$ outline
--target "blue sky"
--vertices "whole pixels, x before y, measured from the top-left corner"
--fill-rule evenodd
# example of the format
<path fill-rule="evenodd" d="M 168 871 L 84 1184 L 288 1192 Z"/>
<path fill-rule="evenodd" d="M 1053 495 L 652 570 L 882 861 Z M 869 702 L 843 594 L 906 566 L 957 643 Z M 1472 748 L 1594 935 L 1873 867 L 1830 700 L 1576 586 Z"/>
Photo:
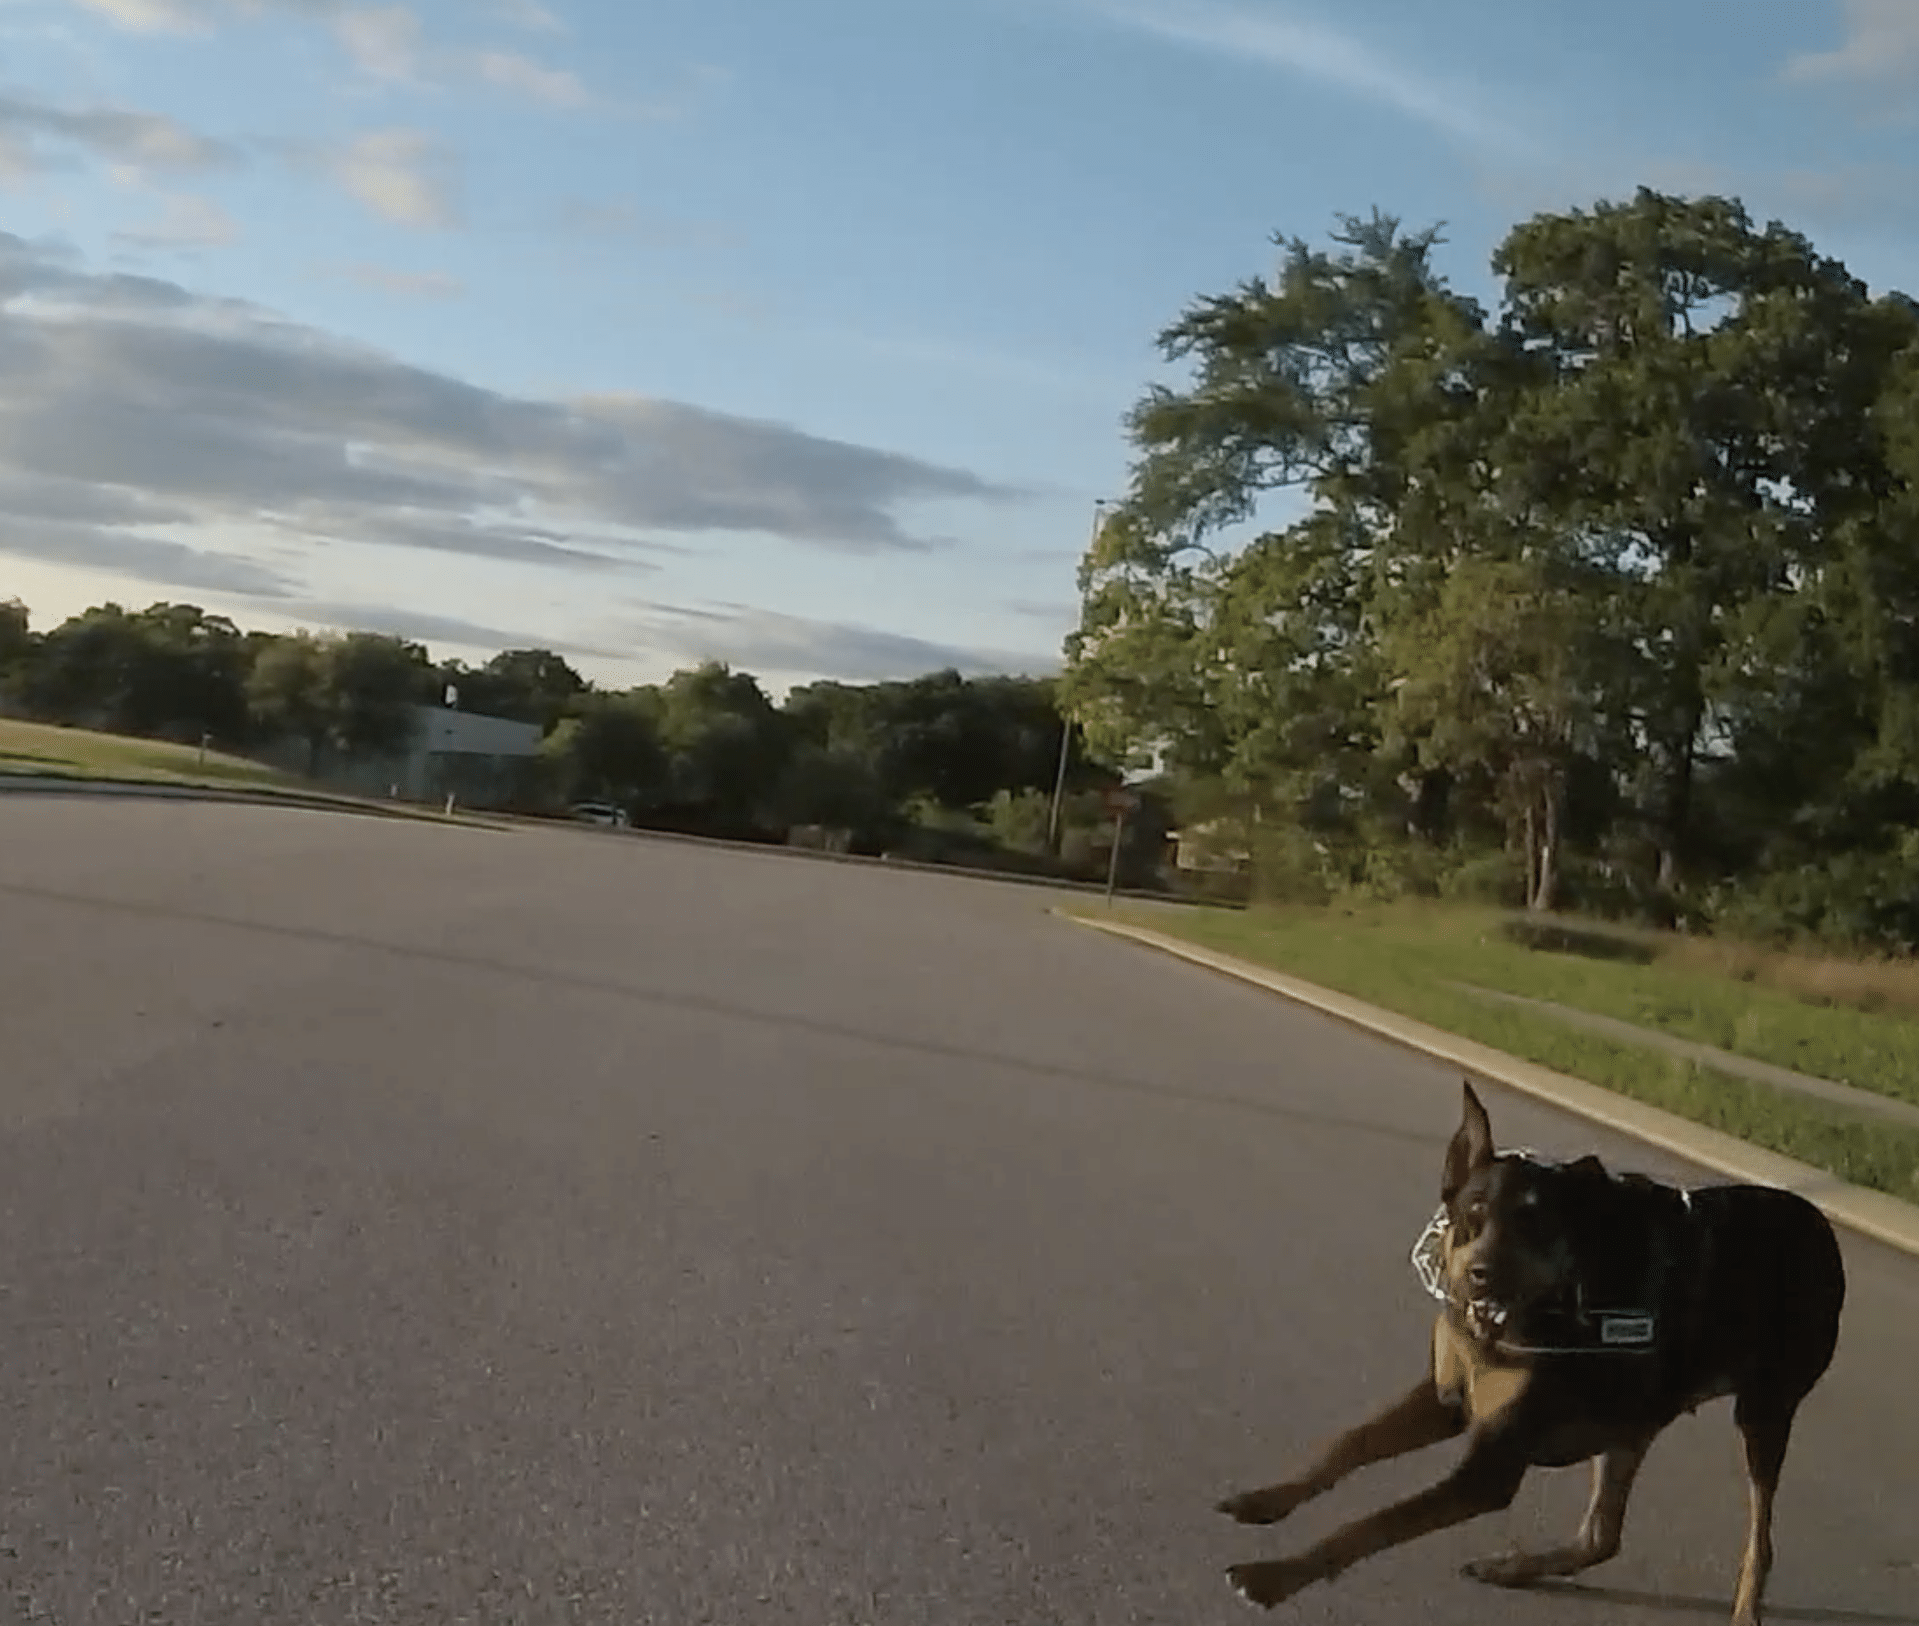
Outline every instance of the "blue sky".
<path fill-rule="evenodd" d="M 1274 232 L 1321 238 L 1336 214 L 1383 207 L 1414 225 L 1445 221 L 1453 279 L 1488 298 L 1487 256 L 1517 219 L 1651 186 L 1731 193 L 1807 232 L 1876 287 L 1919 287 L 1919 0 L 1617 0 L 1598 8 L 1497 0 L 347 0 L 0 0 L 0 597 L 19 594 L 43 626 L 99 600 L 192 599 L 250 626 L 362 626 L 402 632 L 468 660 L 530 642 L 562 649 L 599 682 L 643 681 L 713 655 L 769 683 L 1051 666 L 1075 617 L 1074 573 L 1097 499 L 1119 493 L 1128 463 L 1121 416 L 1158 369 L 1152 337 L 1190 299 L 1271 269 Z"/>

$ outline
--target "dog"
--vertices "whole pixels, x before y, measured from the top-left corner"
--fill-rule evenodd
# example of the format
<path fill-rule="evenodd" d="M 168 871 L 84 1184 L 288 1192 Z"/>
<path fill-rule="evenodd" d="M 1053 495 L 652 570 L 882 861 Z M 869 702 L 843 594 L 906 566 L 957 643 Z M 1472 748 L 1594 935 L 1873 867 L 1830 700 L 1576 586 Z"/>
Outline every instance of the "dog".
<path fill-rule="evenodd" d="M 1773 1505 L 1797 1410 L 1828 1369 L 1836 1349 L 1847 1278 L 1832 1225 L 1812 1202 L 1780 1188 L 1733 1184 L 1685 1190 L 1637 1174 L 1612 1174 L 1596 1156 L 1558 1164 L 1495 1148 L 1489 1116 L 1468 1081 L 1462 1120 L 1445 1153 L 1438 1212 L 1413 1257 L 1441 1309 L 1433 1328 L 1429 1371 L 1406 1395 L 1325 1446 L 1293 1479 L 1227 1497 L 1217 1509 L 1243 1525 L 1275 1525 L 1361 1468 L 1465 1435 L 1466 1451 L 1454 1470 L 1432 1487 L 1347 1525 L 1295 1557 L 1233 1565 L 1227 1575 L 1245 1601 L 1267 1609 L 1379 1552 L 1511 1506 L 1528 1469 L 1593 1461 L 1591 1501 L 1574 1539 L 1559 1548 L 1474 1561 L 1463 1573 L 1485 1583 L 1512 1588 L 1581 1572 L 1615 1557 L 1634 1480 L 1654 1439 L 1682 1414 L 1729 1395 L 1745 1451 L 1750 1515 L 1732 1610 L 1733 1626 L 1758 1626 L 1773 1555 Z"/>

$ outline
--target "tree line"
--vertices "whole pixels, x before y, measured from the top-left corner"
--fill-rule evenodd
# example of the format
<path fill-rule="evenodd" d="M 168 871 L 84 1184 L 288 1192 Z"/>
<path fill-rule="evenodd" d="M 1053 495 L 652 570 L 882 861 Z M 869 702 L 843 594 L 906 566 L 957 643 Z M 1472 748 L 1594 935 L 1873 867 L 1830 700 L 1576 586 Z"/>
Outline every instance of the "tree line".
<path fill-rule="evenodd" d="M 368 631 L 325 636 L 248 631 L 193 604 L 157 603 L 139 611 L 103 604 L 37 633 L 24 604 L 0 601 L 0 708 L 28 718 L 253 753 L 293 740 L 308 776 L 321 777 L 335 760 L 396 753 L 410 741 L 417 705 L 441 705 L 450 686 L 460 709 L 539 725 L 544 743 L 515 799 L 528 810 L 549 810 L 584 801 L 614 802 L 641 825 L 758 839 L 784 839 L 796 824 L 849 832 L 856 851 L 896 848 L 943 856 L 989 856 L 993 848 L 1040 857 L 1048 847 L 1048 820 L 1065 724 L 1051 680 L 1009 676 L 968 678 L 948 669 L 906 681 L 797 686 L 777 705 L 754 676 L 713 661 L 679 671 L 663 682 L 616 690 L 596 686 L 550 649 L 507 649 L 479 666 L 433 658 L 421 643 Z M 1100 819 L 1098 791 L 1116 778 L 1075 731 L 1068 757 L 1064 824 L 1081 834 Z"/>
<path fill-rule="evenodd" d="M 1390 216 L 1342 217 L 1325 246 L 1282 236 L 1277 272 L 1193 301 L 1159 337 L 1181 379 L 1148 389 L 1130 415 L 1131 479 L 1081 564 L 1082 623 L 1069 640 L 1063 694 L 1103 753 L 1161 752 L 1189 814 L 1218 816 L 1255 847 L 1262 884 L 1279 895 L 1438 893 L 1911 950 L 1919 931 L 1919 308 L 1901 292 L 1878 293 L 1785 224 L 1757 225 L 1738 201 L 1641 191 L 1632 200 L 1534 216 L 1512 228 L 1491 258 L 1500 296 L 1491 310 L 1451 286 L 1435 264 L 1439 231 L 1409 232 Z"/>

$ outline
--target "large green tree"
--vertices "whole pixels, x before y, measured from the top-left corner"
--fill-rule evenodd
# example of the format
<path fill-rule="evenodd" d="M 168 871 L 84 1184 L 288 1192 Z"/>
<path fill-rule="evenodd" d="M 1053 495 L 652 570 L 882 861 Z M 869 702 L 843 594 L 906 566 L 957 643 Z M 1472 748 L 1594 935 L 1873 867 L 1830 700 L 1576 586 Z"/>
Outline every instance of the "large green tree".
<path fill-rule="evenodd" d="M 300 739 L 308 748 L 308 773 L 317 772 L 325 750 L 344 756 L 382 756 L 403 750 L 412 738 L 418 707 L 436 700 L 434 670 L 422 645 L 387 635 L 361 632 L 322 637 L 302 632 L 273 640 L 257 650 L 247 684 L 248 702 L 260 733 Z"/>
<path fill-rule="evenodd" d="M 1130 489 L 1082 564 L 1082 623 L 1068 644 L 1067 700 L 1114 755 L 1156 747 L 1179 776 L 1308 824 L 1335 818 L 1377 840 L 1474 828 L 1482 814 L 1510 832 L 1533 903 L 1555 902 L 1568 830 L 1630 854 L 1633 829 L 1645 842 L 1644 880 L 1669 892 L 1834 836 L 1880 840 L 1919 811 L 1912 474 L 1919 473 L 1919 382 L 1909 301 L 1880 298 L 1785 226 L 1756 227 L 1738 203 L 1641 192 L 1629 202 L 1536 217 L 1511 232 L 1493 260 L 1504 291 L 1496 321 L 1448 288 L 1433 266 L 1434 234 L 1405 235 L 1391 219 L 1345 220 L 1329 251 L 1289 242 L 1278 275 L 1196 303 L 1161 339 L 1186 378 L 1150 389 L 1130 420 L 1136 455 Z M 1604 822 L 1622 804 L 1635 815 L 1610 838 Z"/>
<path fill-rule="evenodd" d="M 1849 513 L 1857 517 L 1856 479 L 1873 483 L 1872 411 L 1881 389 L 1886 321 L 1859 280 L 1780 223 L 1758 228 L 1738 203 L 1718 198 L 1684 200 L 1642 189 L 1633 201 L 1538 217 L 1513 230 L 1496 254 L 1510 332 L 1542 372 L 1496 442 L 1507 484 L 1607 561 L 1638 626 L 1637 716 L 1644 770 L 1639 790 L 1662 885 L 1676 885 L 1692 856 L 1698 771 L 1740 730 L 1739 707 L 1777 615 L 1797 616 L 1796 596 L 1828 569 Z"/>
<path fill-rule="evenodd" d="M 669 761 L 661 736 L 657 695 L 650 691 L 621 693 L 593 693 L 576 702 L 572 714 L 559 721 L 543 741 L 543 755 L 552 770 L 561 795 L 568 801 L 605 800 L 637 814 L 666 800 L 670 793 Z"/>
<path fill-rule="evenodd" d="M 245 690 L 247 659 L 244 641 L 231 621 L 190 604 L 156 603 L 137 613 L 110 602 L 69 618 L 35 641 L 18 684 L 28 709 L 53 721 L 99 727 L 122 733 L 196 739 L 209 734 L 229 744 L 239 742 L 246 728 Z"/>
<path fill-rule="evenodd" d="M 670 764 L 672 803 L 685 815 L 705 820 L 717 828 L 743 831 L 777 823 L 777 792 L 786 768 L 791 741 L 785 720 L 753 676 L 721 662 L 711 661 L 677 672 L 656 690 L 659 734 Z"/>
<path fill-rule="evenodd" d="M 1472 361 L 1485 324 L 1477 304 L 1449 289 L 1433 263 L 1437 231 L 1410 233 L 1379 213 L 1342 219 L 1329 250 L 1286 238 L 1277 274 L 1198 301 L 1159 337 L 1164 358 L 1187 369 L 1185 383 L 1153 385 L 1128 420 L 1137 455 L 1127 495 L 1102 526 L 1081 568 L 1082 622 L 1068 642 L 1063 694 L 1100 753 L 1120 761 L 1153 747 L 1176 772 L 1221 780 L 1285 806 L 1324 794 L 1390 792 L 1400 775 L 1379 762 L 1376 703 L 1386 681 L 1368 613 L 1399 567 L 1399 512 L 1408 488 L 1410 455 L 1440 422 L 1473 406 Z M 1232 533 L 1269 523 L 1278 507 L 1304 513 L 1231 546 Z"/>

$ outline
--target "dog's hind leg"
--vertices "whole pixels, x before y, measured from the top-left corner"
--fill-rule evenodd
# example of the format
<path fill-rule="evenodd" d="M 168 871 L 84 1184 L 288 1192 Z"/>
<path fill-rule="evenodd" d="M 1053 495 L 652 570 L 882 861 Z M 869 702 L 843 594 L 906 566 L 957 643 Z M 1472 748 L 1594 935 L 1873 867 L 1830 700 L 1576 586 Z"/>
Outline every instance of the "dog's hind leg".
<path fill-rule="evenodd" d="M 1361 1560 L 1435 1532 L 1510 1506 L 1527 1472 L 1526 1457 L 1507 1440 L 1481 1436 L 1452 1474 L 1435 1486 L 1345 1526 L 1293 1559 L 1234 1564 L 1227 1575 L 1241 1597 L 1260 1607 L 1270 1608 L 1312 1584 L 1329 1581 Z"/>
<path fill-rule="evenodd" d="M 1620 1549 L 1625 1513 L 1635 1480 L 1651 1444 L 1650 1439 L 1631 1446 L 1611 1450 L 1594 1458 L 1593 1485 L 1589 1506 L 1573 1543 L 1536 1554 L 1520 1552 L 1468 1563 L 1462 1572 L 1470 1578 L 1501 1587 L 1521 1587 L 1546 1578 L 1570 1576 L 1610 1560 Z"/>
<path fill-rule="evenodd" d="M 1773 1561 L 1772 1526 L 1774 1502 L 1791 1434 L 1796 1406 L 1762 1411 L 1747 1406 L 1743 1395 L 1735 1407 L 1735 1422 L 1743 1438 L 1749 1483 L 1749 1521 L 1732 1616 L 1734 1626 L 1761 1626 L 1763 1598 Z"/>
<path fill-rule="evenodd" d="M 1217 1509 L 1243 1524 L 1268 1525 L 1283 1520 L 1304 1503 L 1324 1493 L 1357 1470 L 1456 1437 L 1466 1425 L 1460 1408 L 1441 1399 L 1430 1376 L 1376 1415 L 1336 1437 L 1295 1479 L 1228 1497 L 1217 1504 Z"/>

